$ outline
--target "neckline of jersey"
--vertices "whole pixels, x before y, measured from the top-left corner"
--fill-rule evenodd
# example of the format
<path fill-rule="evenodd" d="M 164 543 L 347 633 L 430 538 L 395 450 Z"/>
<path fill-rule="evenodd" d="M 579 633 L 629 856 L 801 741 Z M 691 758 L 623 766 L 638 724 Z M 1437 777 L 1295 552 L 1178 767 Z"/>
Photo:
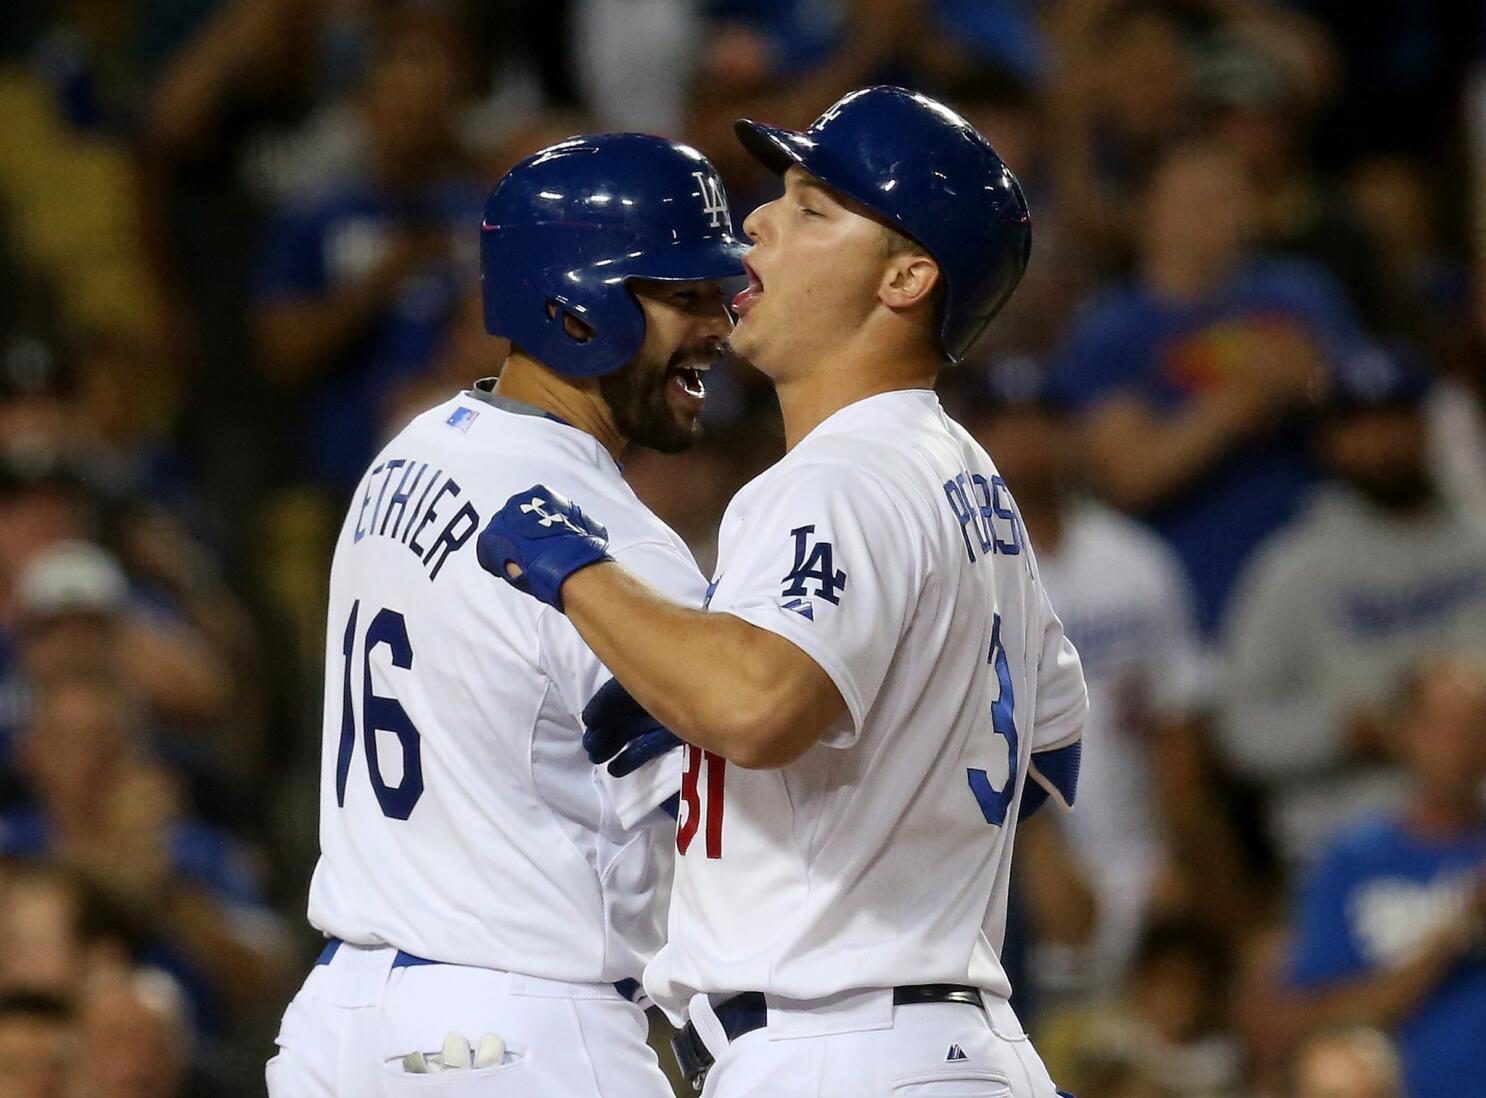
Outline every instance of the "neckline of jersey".
<path fill-rule="evenodd" d="M 847 414 L 867 410 L 866 406 L 873 405 L 872 410 L 893 398 L 908 397 L 921 401 L 926 398 L 938 407 L 938 392 L 931 388 L 910 388 L 906 389 L 896 389 L 870 395 L 857 400 L 838 409 L 819 423 L 792 448 L 791 453 L 797 452 L 805 443 L 818 436 L 854 431 L 858 428 L 850 421 L 855 417 Z"/>
<path fill-rule="evenodd" d="M 487 377 L 475 381 L 471 388 L 464 391 L 464 396 L 509 413 L 548 420 L 577 431 L 588 439 L 613 462 L 617 470 L 623 473 L 623 464 L 612 458 L 595 438 L 560 416 L 531 404 L 495 393 L 494 388 L 498 381 L 498 377 Z"/>

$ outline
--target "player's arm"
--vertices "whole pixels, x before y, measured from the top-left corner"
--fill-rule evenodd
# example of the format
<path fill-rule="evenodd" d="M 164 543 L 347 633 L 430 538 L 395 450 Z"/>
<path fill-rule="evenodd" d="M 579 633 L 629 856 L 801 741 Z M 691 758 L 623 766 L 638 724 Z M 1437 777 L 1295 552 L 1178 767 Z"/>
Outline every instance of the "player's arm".
<path fill-rule="evenodd" d="M 784 766 L 820 740 L 838 748 L 852 743 L 883 679 L 918 590 L 923 568 L 909 524 L 883 486 L 858 472 L 836 463 L 805 468 L 759 512 L 727 564 L 728 574 L 709 613 L 672 603 L 608 558 L 606 532 L 572 504 L 540 486 L 513 498 L 493 519 L 478 541 L 481 564 L 489 571 L 566 613 L 582 637 L 642 706 L 684 739 L 746 767 Z"/>
<path fill-rule="evenodd" d="M 812 658 L 786 639 L 730 614 L 691 610 L 665 598 L 616 563 L 606 562 L 574 572 L 561 587 L 563 609 L 581 636 L 613 674 L 657 720 L 685 740 L 748 768 L 780 767 L 794 761 L 846 712 L 846 705 L 833 682 Z"/>

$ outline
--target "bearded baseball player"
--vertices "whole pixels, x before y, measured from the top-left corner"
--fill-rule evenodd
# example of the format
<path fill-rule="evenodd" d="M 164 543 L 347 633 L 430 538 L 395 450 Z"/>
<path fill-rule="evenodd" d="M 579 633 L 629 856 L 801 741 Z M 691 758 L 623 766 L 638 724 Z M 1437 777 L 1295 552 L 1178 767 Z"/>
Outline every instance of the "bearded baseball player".
<path fill-rule="evenodd" d="M 900 88 L 874 87 L 845 96 L 803 133 L 742 121 L 736 131 L 750 152 L 784 179 L 784 194 L 747 218 L 749 287 L 737 296 L 732 348 L 773 379 L 784 417 L 787 456 L 739 492 L 724 516 L 709 613 L 685 607 L 612 558 L 599 499 L 572 502 L 543 484 L 511 498 L 479 538 L 481 563 L 528 593 L 561 610 L 637 701 L 687 743 L 668 942 L 645 971 L 646 990 L 679 1022 L 678 1059 L 709 1098 L 937 1095 L 1052 1098 L 1054 1086 L 1008 1003 L 1011 989 L 999 959 L 1016 822 L 1048 797 L 1072 804 L 1087 698 L 1081 665 L 1046 597 L 1017 507 L 986 451 L 944 413 L 932 388 L 941 368 L 960 360 L 1014 290 L 1030 254 L 1030 222 L 1020 186 L 984 138 L 943 104 Z"/>
<path fill-rule="evenodd" d="M 701 606 L 706 584 L 684 543 L 634 497 L 615 460 L 629 444 L 680 451 L 697 437 L 705 371 L 732 326 L 719 280 L 743 273 L 720 179 L 697 151 L 650 136 L 622 134 L 577 138 L 546 149 L 512 169 L 489 196 L 481 229 L 485 326 L 512 343 L 497 385 L 485 381 L 418 416 L 387 445 L 361 480 L 335 545 L 329 598 L 319 861 L 309 893 L 309 920 L 329 942 L 285 1016 L 267 1075 L 271 1098 L 521 1095 L 525 1098 L 657 1098 L 671 1093 L 647 1038 L 637 979 L 662 940 L 673 818 L 681 764 L 673 737 L 653 728 L 563 616 L 498 583 L 476 564 L 475 535 L 513 491 L 538 479 L 603 511 L 610 555 L 680 605 Z M 585 712 L 625 741 L 607 768 L 595 770 L 582 745 Z"/>

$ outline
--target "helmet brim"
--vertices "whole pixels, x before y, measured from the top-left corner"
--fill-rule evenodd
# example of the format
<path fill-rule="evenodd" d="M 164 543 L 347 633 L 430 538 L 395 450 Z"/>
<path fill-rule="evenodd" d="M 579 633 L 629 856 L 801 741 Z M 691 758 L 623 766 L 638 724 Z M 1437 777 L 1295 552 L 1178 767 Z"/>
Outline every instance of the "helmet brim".
<path fill-rule="evenodd" d="M 782 175 L 792 166 L 798 166 L 813 178 L 862 208 L 859 212 L 910 237 L 915 235 L 905 227 L 903 214 L 883 207 L 880 195 L 874 196 L 871 188 L 860 180 L 857 173 L 833 160 L 808 133 L 773 126 L 741 118 L 734 125 L 735 134 L 747 152 L 773 174 Z"/>
<path fill-rule="evenodd" d="M 769 125 L 748 119 L 735 121 L 734 132 L 746 151 L 773 174 L 781 175 L 793 164 L 809 170 L 809 156 L 815 145 L 815 141 L 803 132 Z"/>

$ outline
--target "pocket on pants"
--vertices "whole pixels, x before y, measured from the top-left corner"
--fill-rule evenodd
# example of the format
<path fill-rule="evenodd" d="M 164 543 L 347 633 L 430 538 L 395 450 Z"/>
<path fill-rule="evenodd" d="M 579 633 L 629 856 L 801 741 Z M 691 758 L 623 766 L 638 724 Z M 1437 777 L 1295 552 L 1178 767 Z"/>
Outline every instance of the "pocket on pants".
<path fill-rule="evenodd" d="M 528 1070 L 531 1053 L 507 1054 L 512 1057 L 510 1061 L 493 1067 L 478 1069 L 460 1069 L 430 1074 L 415 1074 L 404 1071 L 400 1059 L 383 1063 L 380 1072 L 381 1098 L 503 1098 L 529 1094 L 531 1084 Z"/>
<path fill-rule="evenodd" d="M 992 1071 L 962 1068 L 924 1073 L 901 1078 L 894 1082 L 892 1089 L 893 1098 L 1011 1098 L 1010 1081 L 1005 1075 Z"/>

